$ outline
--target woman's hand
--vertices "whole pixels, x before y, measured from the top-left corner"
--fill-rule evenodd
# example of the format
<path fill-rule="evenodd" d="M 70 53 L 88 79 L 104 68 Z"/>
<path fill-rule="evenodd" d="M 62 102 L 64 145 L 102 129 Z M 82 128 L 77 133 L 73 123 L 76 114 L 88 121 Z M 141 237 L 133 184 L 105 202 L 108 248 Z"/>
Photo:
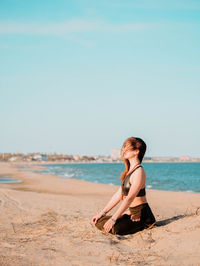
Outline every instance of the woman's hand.
<path fill-rule="evenodd" d="M 133 215 L 131 215 L 131 219 L 134 223 L 135 220 L 135 222 L 140 221 L 140 217 Z"/>
<path fill-rule="evenodd" d="M 95 223 L 96 224 L 98 219 L 102 217 L 103 215 L 104 214 L 100 213 L 98 214 L 92 218 L 92 222 L 95 227 Z"/>
<path fill-rule="evenodd" d="M 109 232 L 111 230 L 115 223 L 113 220 L 109 219 L 104 225 L 103 227 L 106 232 Z"/>

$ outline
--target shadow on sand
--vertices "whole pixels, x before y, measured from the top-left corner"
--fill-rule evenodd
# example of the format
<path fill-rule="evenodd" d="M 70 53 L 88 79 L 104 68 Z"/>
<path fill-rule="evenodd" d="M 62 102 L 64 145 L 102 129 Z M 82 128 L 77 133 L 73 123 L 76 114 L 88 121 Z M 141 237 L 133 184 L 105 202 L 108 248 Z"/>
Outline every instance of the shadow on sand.
<path fill-rule="evenodd" d="M 157 222 L 153 225 L 156 226 L 163 226 L 168 224 L 172 222 L 183 218 L 189 215 L 178 215 L 167 219 L 156 221 Z"/>
<path fill-rule="evenodd" d="M 153 225 L 156 226 L 163 226 L 168 224 L 174 221 L 187 217 L 191 216 L 200 215 L 200 207 L 197 207 L 195 212 L 194 213 L 188 214 L 178 215 L 167 219 L 156 221 L 157 222 Z"/>

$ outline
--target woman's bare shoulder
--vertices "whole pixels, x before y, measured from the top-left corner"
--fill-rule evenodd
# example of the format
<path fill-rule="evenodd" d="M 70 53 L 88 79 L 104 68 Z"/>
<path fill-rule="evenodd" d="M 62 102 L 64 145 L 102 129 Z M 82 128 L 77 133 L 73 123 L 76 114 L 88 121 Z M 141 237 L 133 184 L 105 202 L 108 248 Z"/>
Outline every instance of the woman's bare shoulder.
<path fill-rule="evenodd" d="M 130 182 L 131 184 L 134 178 L 135 177 L 139 175 L 140 177 L 141 175 L 142 180 L 143 178 L 145 182 L 146 174 L 143 168 L 144 167 L 140 167 L 136 169 L 137 170 L 133 172 L 130 176 Z"/>

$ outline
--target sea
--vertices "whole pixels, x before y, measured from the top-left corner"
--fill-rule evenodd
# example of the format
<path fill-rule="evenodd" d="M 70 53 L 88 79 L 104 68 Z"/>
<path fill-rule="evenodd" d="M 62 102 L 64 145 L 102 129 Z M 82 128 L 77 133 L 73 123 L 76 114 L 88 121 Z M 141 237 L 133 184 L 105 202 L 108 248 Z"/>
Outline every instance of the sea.
<path fill-rule="evenodd" d="M 183 163 L 185 162 L 177 163 L 160 162 L 148 163 L 143 162 L 142 165 L 146 173 L 146 188 L 159 190 L 174 191 L 179 191 L 200 193 L 200 162 Z M 92 182 L 97 183 L 120 185 L 120 177 L 125 167 L 123 163 L 84 163 L 76 164 L 43 164 L 47 168 L 43 170 L 32 171 L 35 172 L 39 172 L 43 174 L 54 174 L 62 178 L 66 178 L 81 179 Z"/>
<path fill-rule="evenodd" d="M 5 176 L 1 177 L 0 175 L 0 184 L 3 183 L 19 183 L 22 181 L 14 179 L 9 177 L 10 176 Z"/>

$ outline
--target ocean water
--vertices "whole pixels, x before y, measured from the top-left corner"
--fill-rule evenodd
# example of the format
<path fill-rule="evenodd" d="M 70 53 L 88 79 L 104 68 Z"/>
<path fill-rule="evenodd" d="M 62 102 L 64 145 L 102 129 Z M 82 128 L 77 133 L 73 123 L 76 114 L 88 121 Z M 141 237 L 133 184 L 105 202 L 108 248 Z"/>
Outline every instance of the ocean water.
<path fill-rule="evenodd" d="M 14 179 L 13 179 L 9 177 L 5 176 L 4 177 L 0 177 L 0 183 L 18 183 L 22 181 Z"/>
<path fill-rule="evenodd" d="M 142 163 L 143 166 L 146 173 L 146 188 L 161 190 L 180 191 L 195 192 L 200 193 L 200 163 Z M 54 174 L 63 178 L 83 179 L 91 182 L 109 184 L 120 185 L 120 176 L 124 169 L 124 163 L 88 163 L 82 164 L 45 164 L 46 169 L 42 170 L 34 171 L 36 172 L 40 172 L 44 174 Z"/>

